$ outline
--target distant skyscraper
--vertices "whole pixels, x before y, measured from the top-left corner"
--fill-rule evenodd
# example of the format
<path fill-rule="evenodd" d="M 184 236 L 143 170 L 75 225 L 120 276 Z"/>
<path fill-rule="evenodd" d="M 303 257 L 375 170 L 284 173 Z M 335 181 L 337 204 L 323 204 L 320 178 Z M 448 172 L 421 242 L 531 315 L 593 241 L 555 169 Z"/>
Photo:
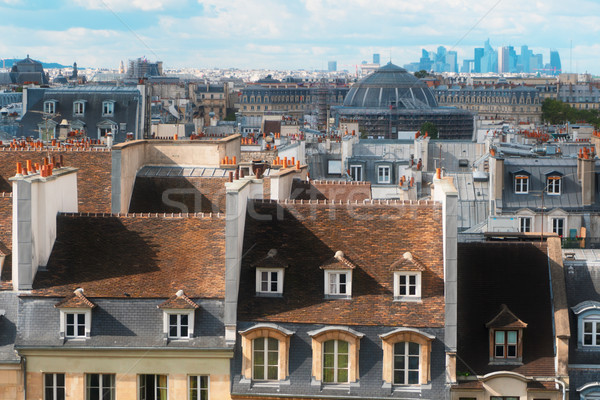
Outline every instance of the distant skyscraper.
<path fill-rule="evenodd" d="M 484 55 L 484 48 L 475 48 L 474 51 L 474 70 L 473 72 L 477 73 L 481 73 L 482 71 L 481 66 L 481 62 Z"/>
<path fill-rule="evenodd" d="M 433 62 L 430 58 L 428 50 L 422 49 L 422 55 L 419 62 L 419 70 L 421 70 L 430 71 L 432 67 Z"/>
<path fill-rule="evenodd" d="M 446 67 L 448 72 L 459 72 L 458 69 L 457 51 L 448 51 L 446 55 Z"/>
<path fill-rule="evenodd" d="M 376 53 L 374 53 L 373 56 L 373 63 L 376 64 L 380 64 L 380 54 Z"/>
<path fill-rule="evenodd" d="M 498 49 L 498 67 L 497 72 L 500 73 L 505 73 L 510 72 L 510 48 L 505 46 L 503 46 Z"/>
<path fill-rule="evenodd" d="M 522 71 L 524 72 L 532 72 L 530 64 L 531 59 L 533 55 L 532 51 L 528 49 L 528 46 L 524 45 L 522 46 L 521 47 L 521 55 L 519 56 L 517 64 L 522 66 Z"/>
<path fill-rule="evenodd" d="M 550 53 L 550 66 L 552 70 L 552 71 L 549 72 L 553 75 L 557 75 L 561 73 L 562 72 L 560 56 L 557 50 L 551 50 Z"/>
<path fill-rule="evenodd" d="M 329 72 L 333 72 L 337 71 L 337 61 L 329 61 L 328 64 L 328 70 Z"/>

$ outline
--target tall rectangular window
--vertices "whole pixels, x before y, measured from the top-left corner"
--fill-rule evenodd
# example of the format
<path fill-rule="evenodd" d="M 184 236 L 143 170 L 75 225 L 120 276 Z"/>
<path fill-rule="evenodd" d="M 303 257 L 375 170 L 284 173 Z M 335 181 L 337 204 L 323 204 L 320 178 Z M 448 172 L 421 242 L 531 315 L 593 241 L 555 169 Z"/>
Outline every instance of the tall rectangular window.
<path fill-rule="evenodd" d="M 86 374 L 86 400 L 115 400 L 115 374 Z"/>
<path fill-rule="evenodd" d="M 139 400 L 168 400 L 168 382 L 167 375 L 143 374 L 139 376 Z"/>
<path fill-rule="evenodd" d="M 48 102 L 44 102 L 44 113 L 49 114 L 55 114 L 55 102 L 53 101 L 46 101 Z"/>
<path fill-rule="evenodd" d="M 560 195 L 561 193 L 561 177 L 559 176 L 549 176 L 547 179 L 547 193 L 550 195 Z"/>
<path fill-rule="evenodd" d="M 378 178 L 377 182 L 380 183 L 389 183 L 391 182 L 390 171 L 390 167 L 388 166 L 378 166 Z"/>
<path fill-rule="evenodd" d="M 85 103 L 81 101 L 79 101 L 73 103 L 73 114 L 77 116 L 83 116 L 85 112 Z"/>
<path fill-rule="evenodd" d="M 279 342 L 276 338 L 261 337 L 253 340 L 253 379 L 258 380 L 277 380 L 279 377 Z"/>
<path fill-rule="evenodd" d="M 102 107 L 102 115 L 105 116 L 112 116 L 114 113 L 114 102 L 110 101 L 104 101 Z"/>
<path fill-rule="evenodd" d="M 552 232 L 553 232 L 562 237 L 564 236 L 565 224 L 565 219 L 563 218 L 553 218 L 552 221 Z"/>
<path fill-rule="evenodd" d="M 350 174 L 354 182 L 355 181 L 361 181 L 363 180 L 362 175 L 362 165 L 351 165 L 350 168 Z"/>
<path fill-rule="evenodd" d="M 525 194 L 528 193 L 529 183 L 529 177 L 525 175 L 518 175 L 516 176 L 515 177 L 515 193 L 521 194 Z"/>
<path fill-rule="evenodd" d="M 44 373 L 44 400 L 65 400 L 65 373 Z"/>
<path fill-rule="evenodd" d="M 420 346 L 418 343 L 408 342 L 398 342 L 394 344 L 394 353 L 393 370 L 394 384 L 405 385 L 414 385 L 419 384 L 419 374 Z"/>
<path fill-rule="evenodd" d="M 531 232 L 532 221 L 532 217 L 519 217 L 519 231 L 522 232 Z"/>
<path fill-rule="evenodd" d="M 209 396 L 209 377 L 204 375 L 200 376 L 189 376 L 189 400 L 208 400 Z"/>
<path fill-rule="evenodd" d="M 323 343 L 323 383 L 347 383 L 349 380 L 349 343 L 345 341 L 336 339 L 334 340 L 330 340 Z"/>

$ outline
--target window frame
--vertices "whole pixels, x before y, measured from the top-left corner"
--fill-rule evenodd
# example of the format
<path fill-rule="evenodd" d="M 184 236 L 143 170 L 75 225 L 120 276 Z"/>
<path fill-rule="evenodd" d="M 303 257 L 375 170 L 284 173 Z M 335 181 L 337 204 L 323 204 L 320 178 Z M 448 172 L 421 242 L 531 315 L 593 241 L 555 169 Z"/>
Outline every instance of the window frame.
<path fill-rule="evenodd" d="M 354 181 L 363 181 L 363 165 L 359 164 L 351 164 L 350 167 L 350 175 Z"/>
<path fill-rule="evenodd" d="M 252 339 L 252 381 L 264 381 L 266 382 L 279 380 L 279 371 L 280 365 L 279 355 L 280 341 L 274 337 L 263 336 Z M 271 353 L 275 352 L 277 360 L 277 365 L 269 365 L 269 353 Z M 257 351 L 262 353 L 262 358 L 263 362 L 261 365 L 257 365 Z M 256 367 L 262 367 L 263 378 L 261 378 L 256 376 Z M 274 351 L 269 348 L 269 342 L 277 343 L 277 349 Z M 269 368 L 276 368 L 275 377 L 271 377 Z M 257 342 L 262 342 L 264 347 L 257 350 L 256 347 Z"/>
<path fill-rule="evenodd" d="M 564 217 L 551 217 L 551 222 L 552 232 L 555 233 L 561 237 L 564 237 L 564 234 L 567 229 L 566 226 L 566 218 Z M 559 220 L 561 225 L 559 228 Z"/>
<path fill-rule="evenodd" d="M 44 384 L 43 399 L 46 400 L 66 400 L 66 373 L 43 373 L 43 386 Z M 58 375 L 62 375 L 63 385 L 59 386 L 57 382 Z M 52 375 L 52 382 L 50 386 L 47 385 L 47 377 Z M 48 397 L 47 392 L 48 388 L 52 390 L 52 397 Z M 63 391 L 62 396 L 60 396 L 57 391 L 62 387 Z"/>
<path fill-rule="evenodd" d="M 103 117 L 110 116 L 114 116 L 115 102 L 114 100 L 106 100 L 102 102 L 102 115 Z"/>
<path fill-rule="evenodd" d="M 494 343 L 493 346 L 493 358 L 496 360 L 513 360 L 519 358 L 519 351 L 520 333 L 518 329 L 494 329 L 493 332 Z M 516 336 L 514 343 L 509 343 L 508 339 L 509 333 L 514 333 Z M 509 356 L 509 348 L 514 348 L 514 356 Z M 498 341 L 498 334 L 502 334 L 503 341 L 500 344 Z M 500 357 L 497 353 L 497 351 L 500 347 L 502 350 L 502 354 Z"/>
<path fill-rule="evenodd" d="M 380 184 L 387 184 L 391 183 L 391 166 L 389 165 L 377 165 L 377 183 Z M 381 171 L 385 171 L 383 170 L 387 170 L 387 174 L 383 174 L 383 178 L 381 172 Z"/>
<path fill-rule="evenodd" d="M 421 271 L 394 271 L 394 301 L 421 301 L 422 280 Z M 403 277 L 408 278 L 414 276 L 415 278 L 415 294 L 401 294 L 401 281 Z M 405 285 L 406 289 L 409 289 L 411 285 L 407 280 Z"/>
<path fill-rule="evenodd" d="M 581 317 L 581 335 L 580 333 L 581 347 L 589 349 L 600 349 L 600 314 L 592 314 Z M 585 344 L 585 339 L 586 335 L 585 328 L 586 323 L 592 323 L 592 330 L 591 334 L 592 340 L 592 344 Z M 596 343 L 594 345 L 594 338 L 595 340 Z M 594 333 L 594 327 L 596 328 Z"/>
<path fill-rule="evenodd" d="M 257 295 L 283 295 L 284 273 L 284 268 L 271 268 L 257 267 L 255 276 L 256 278 L 255 290 Z M 266 283 L 267 283 L 267 290 L 263 290 L 262 284 L 264 283 L 262 278 L 263 273 L 267 273 L 268 275 Z M 273 281 L 272 276 L 272 274 L 276 274 L 276 279 L 277 280 Z M 272 290 L 273 283 L 276 282 L 276 289 Z"/>
<path fill-rule="evenodd" d="M 43 103 L 43 110 L 44 114 L 47 114 L 52 115 L 56 114 L 56 105 L 57 101 L 55 100 L 48 100 Z"/>
<path fill-rule="evenodd" d="M 515 175 L 514 180 L 514 192 L 517 194 L 528 194 L 529 192 L 529 181 L 530 177 L 528 175 L 522 174 L 518 174 L 520 175 Z"/>
<path fill-rule="evenodd" d="M 82 100 L 78 100 L 73 102 L 73 115 L 76 116 L 84 116 L 85 114 L 85 105 L 86 101 Z"/>
<path fill-rule="evenodd" d="M 393 384 L 400 386 L 412 386 L 420 384 L 421 362 L 421 344 L 415 342 L 405 341 L 398 341 L 393 344 L 393 353 L 392 376 Z M 414 368 L 410 368 L 410 357 L 416 357 L 417 361 L 417 376 L 416 383 L 410 383 L 410 375 L 411 371 L 414 371 Z M 396 369 L 396 360 L 397 356 L 403 358 L 404 369 Z M 401 370 L 404 377 L 404 383 L 396 382 L 396 372 Z M 404 354 L 396 354 L 396 347 L 402 344 L 404 348 Z M 410 354 L 411 343 L 417 346 L 417 354 Z"/>
<path fill-rule="evenodd" d="M 331 270 L 325 270 L 324 279 L 324 291 L 325 296 L 331 298 L 350 298 L 352 295 L 352 270 L 348 269 L 341 270 L 333 269 Z M 340 282 L 338 277 L 335 282 L 331 282 L 332 276 L 345 276 L 344 283 Z M 341 285 L 345 286 L 345 293 L 340 293 Z M 332 293 L 332 285 L 337 288 Z"/>
<path fill-rule="evenodd" d="M 166 336 L 167 340 L 188 340 L 194 337 L 195 309 L 163 309 L 163 331 Z M 186 315 L 188 320 L 187 327 L 188 334 L 185 336 L 181 335 L 181 315 Z M 171 316 L 177 316 L 177 326 L 176 324 L 177 334 L 175 335 L 171 335 Z"/>
<path fill-rule="evenodd" d="M 349 384 L 350 358 L 350 342 L 340 339 L 331 339 L 323 342 L 322 347 L 322 383 L 328 385 Z M 328 354 L 333 355 L 333 366 L 327 366 L 325 361 Z M 326 370 L 332 370 L 333 374 L 333 381 L 326 380 Z M 347 358 L 346 363 L 346 367 L 339 367 L 340 358 L 345 356 Z M 346 353 L 341 353 L 339 348 L 341 343 L 345 343 L 346 347 Z M 327 343 L 333 343 L 333 352 L 327 353 Z M 339 374 L 344 371 L 346 374 L 346 380 L 342 382 L 339 378 Z"/>
<path fill-rule="evenodd" d="M 549 175 L 546 179 L 546 191 L 547 195 L 561 195 L 562 191 L 562 176 L 558 175 Z"/>
<path fill-rule="evenodd" d="M 259 323 L 243 331 L 240 331 L 242 351 L 242 379 L 248 382 L 253 380 L 254 373 L 253 369 L 254 345 L 253 340 L 262 337 L 272 338 L 279 341 L 278 352 L 278 381 L 282 381 L 288 378 L 289 374 L 289 359 L 290 337 L 295 333 L 275 324 L 267 323 Z"/>
<path fill-rule="evenodd" d="M 532 232 L 532 226 L 533 218 L 530 216 L 520 216 L 519 218 L 518 216 L 519 222 L 519 232 Z M 525 227 L 527 229 L 522 229 Z"/>
<path fill-rule="evenodd" d="M 342 326 L 330 326 L 307 332 L 312 339 L 312 375 L 315 381 L 325 384 L 323 381 L 323 366 L 324 362 L 323 355 L 323 351 L 324 343 L 332 339 L 342 340 L 349 343 L 348 354 L 348 383 L 328 384 L 325 385 L 338 385 L 343 386 L 350 385 L 359 380 L 359 355 L 360 341 L 364 335 L 348 327 Z"/>
<path fill-rule="evenodd" d="M 156 399 L 161 397 L 157 395 L 159 390 L 166 389 L 166 396 L 165 398 L 169 399 L 169 378 L 168 374 L 138 374 L 138 400 L 147 400 L 148 398 L 146 386 L 146 381 L 147 377 L 153 377 L 154 394 L 152 398 Z M 160 376 L 164 376 L 166 381 L 166 387 L 158 386 L 158 381 Z M 144 379 L 143 386 L 142 383 L 142 379 Z M 144 393 L 141 392 L 144 388 Z"/>
<path fill-rule="evenodd" d="M 188 400 L 208 400 L 210 397 L 210 375 L 188 375 Z M 192 382 L 194 379 L 196 381 L 197 387 L 192 389 Z M 196 390 L 196 396 L 192 396 L 192 390 Z M 206 387 L 202 387 L 202 384 L 205 380 Z M 205 395 L 203 396 L 203 392 Z"/>
<path fill-rule="evenodd" d="M 89 338 L 91 330 L 91 326 L 92 312 L 91 308 L 83 309 L 85 308 L 62 308 L 60 311 L 60 321 L 59 325 L 60 329 L 59 333 L 61 338 L 71 340 L 80 340 Z M 83 315 L 84 320 L 82 325 L 74 318 L 74 334 L 69 336 L 68 332 L 69 326 L 68 320 L 70 315 Z M 83 334 L 79 334 L 79 330 L 76 328 L 83 328 Z"/>
<path fill-rule="evenodd" d="M 98 398 L 101 398 L 103 400 L 115 400 L 116 396 L 116 374 L 92 373 L 85 373 L 85 400 L 91 400 L 91 391 L 96 388 L 98 392 Z M 98 375 L 98 387 L 91 387 L 91 377 L 94 375 Z M 103 386 L 103 376 L 110 376 L 110 383 L 108 387 Z M 108 399 L 105 399 L 103 395 L 103 389 L 109 389 L 110 395 Z"/>

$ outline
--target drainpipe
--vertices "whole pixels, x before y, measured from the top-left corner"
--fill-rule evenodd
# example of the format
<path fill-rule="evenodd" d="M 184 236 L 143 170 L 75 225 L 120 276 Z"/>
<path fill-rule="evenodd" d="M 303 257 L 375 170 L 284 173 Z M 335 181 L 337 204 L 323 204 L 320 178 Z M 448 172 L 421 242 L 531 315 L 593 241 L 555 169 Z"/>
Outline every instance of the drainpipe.
<path fill-rule="evenodd" d="M 559 384 L 562 388 L 562 400 L 566 400 L 566 387 L 565 383 L 560 380 L 556 378 L 554 378 L 555 383 Z"/>
<path fill-rule="evenodd" d="M 27 372 L 26 363 L 26 357 L 22 356 L 22 361 L 23 381 L 23 400 L 27 400 Z"/>

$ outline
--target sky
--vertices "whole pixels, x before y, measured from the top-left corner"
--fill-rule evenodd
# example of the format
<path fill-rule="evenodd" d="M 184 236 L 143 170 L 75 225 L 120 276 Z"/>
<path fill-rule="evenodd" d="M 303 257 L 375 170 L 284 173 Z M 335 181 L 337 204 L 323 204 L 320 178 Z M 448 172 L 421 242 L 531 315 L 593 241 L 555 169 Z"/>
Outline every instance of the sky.
<path fill-rule="evenodd" d="M 121 61 L 143 57 L 151 61 L 162 61 L 165 69 L 190 68 L 289 69 L 326 70 L 328 61 L 337 60 L 338 68 L 353 71 L 363 60 L 371 62 L 373 53 L 381 54 L 381 63 L 391 61 L 398 65 L 419 61 L 421 49 L 434 50 L 441 45 L 458 52 L 459 65 L 464 58 L 473 59 L 473 47 L 481 47 L 488 37 L 493 47 L 513 45 L 519 54 L 522 44 L 544 55 L 544 63 L 549 63 L 549 49 L 559 50 L 564 72 L 600 74 L 600 0 L 584 0 L 404 0 L 0 0 L 0 58 L 25 58 L 27 54 L 36 60 L 88 67 L 117 69 Z"/>

